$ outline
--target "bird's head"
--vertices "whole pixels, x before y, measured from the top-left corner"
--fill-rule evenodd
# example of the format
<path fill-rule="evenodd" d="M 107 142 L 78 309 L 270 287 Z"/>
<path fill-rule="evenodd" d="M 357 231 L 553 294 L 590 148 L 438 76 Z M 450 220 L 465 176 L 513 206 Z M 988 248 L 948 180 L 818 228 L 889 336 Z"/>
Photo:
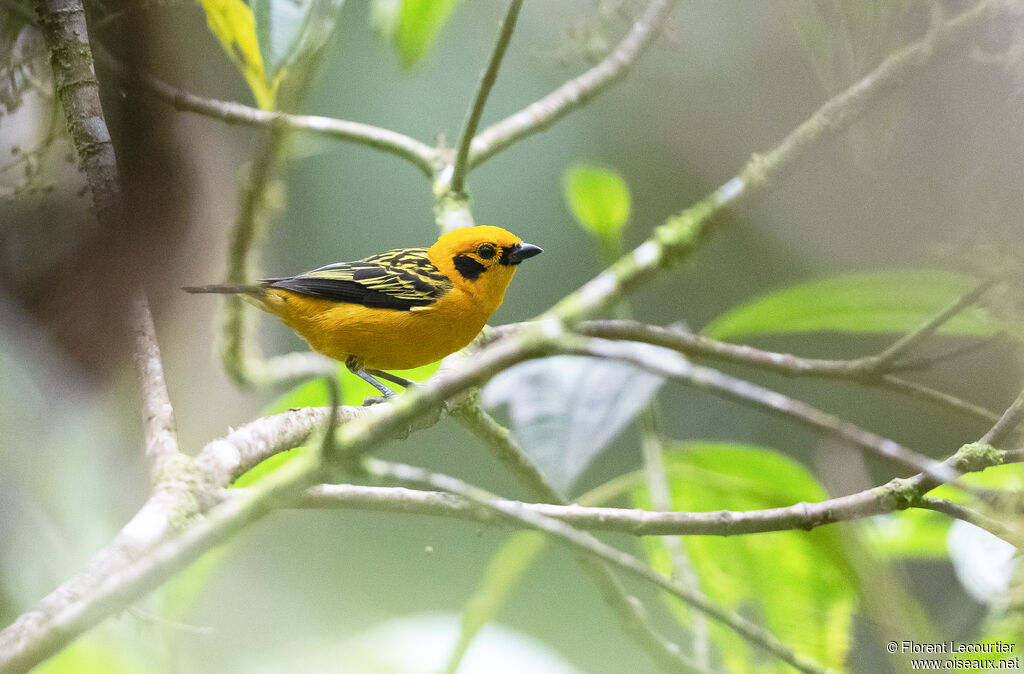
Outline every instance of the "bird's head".
<path fill-rule="evenodd" d="M 524 242 L 517 236 L 501 228 L 493 226 L 476 226 L 456 230 L 443 234 L 428 252 L 431 261 L 459 288 L 482 299 L 494 299 L 499 304 L 508 285 L 519 263 L 542 252 L 538 246 Z"/>

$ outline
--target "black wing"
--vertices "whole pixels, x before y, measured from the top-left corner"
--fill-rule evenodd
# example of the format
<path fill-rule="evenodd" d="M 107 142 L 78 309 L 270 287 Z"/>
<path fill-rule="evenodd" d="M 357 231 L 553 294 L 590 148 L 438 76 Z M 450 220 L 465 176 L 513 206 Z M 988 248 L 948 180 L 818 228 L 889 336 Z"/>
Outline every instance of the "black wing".
<path fill-rule="evenodd" d="M 356 261 L 333 264 L 293 277 L 265 280 L 260 283 L 265 287 L 285 289 L 298 294 L 340 302 L 354 303 L 373 308 L 404 310 L 430 305 L 451 288 L 451 282 L 430 261 L 425 248 L 394 250 Z"/>

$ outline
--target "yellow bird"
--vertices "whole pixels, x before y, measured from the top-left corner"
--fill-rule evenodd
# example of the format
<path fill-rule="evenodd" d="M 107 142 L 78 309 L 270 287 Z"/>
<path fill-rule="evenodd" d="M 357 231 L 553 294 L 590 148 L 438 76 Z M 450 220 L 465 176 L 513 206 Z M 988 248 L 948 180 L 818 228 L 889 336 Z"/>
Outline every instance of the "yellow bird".
<path fill-rule="evenodd" d="M 212 285 L 184 288 L 191 293 L 242 294 L 261 309 L 274 315 L 304 338 L 314 350 L 345 363 L 349 369 L 379 390 L 386 399 L 395 393 L 374 377 L 379 377 L 406 387 L 412 382 L 383 370 L 412 368 L 434 362 L 468 345 L 499 306 L 519 263 L 542 252 L 540 247 L 527 243 L 501 227 L 477 226 L 445 233 L 429 248 L 396 249 L 354 261 L 332 264 L 295 276 L 260 280 L 257 285 Z"/>

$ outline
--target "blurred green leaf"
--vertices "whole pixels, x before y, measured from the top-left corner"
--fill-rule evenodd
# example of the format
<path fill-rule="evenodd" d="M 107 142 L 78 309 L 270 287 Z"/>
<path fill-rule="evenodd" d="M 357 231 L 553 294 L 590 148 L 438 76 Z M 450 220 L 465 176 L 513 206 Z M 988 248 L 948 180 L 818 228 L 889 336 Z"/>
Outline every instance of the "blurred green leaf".
<path fill-rule="evenodd" d="M 717 339 L 734 339 L 754 334 L 777 334 L 826 331 L 872 333 L 908 332 L 912 331 L 978 283 L 974 278 L 957 273 L 924 269 L 902 269 L 864 272 L 838 276 L 797 284 L 764 294 L 721 315 L 704 328 L 704 334 Z M 990 336 L 1006 328 L 1005 324 L 988 315 L 983 308 L 972 305 L 941 327 L 941 333 L 972 336 Z"/>
<path fill-rule="evenodd" d="M 263 409 L 263 416 L 282 413 L 290 409 L 306 407 L 321 407 L 330 404 L 327 386 L 323 379 L 318 378 L 299 385 L 283 394 Z M 379 396 L 379 392 L 364 380 L 350 372 L 343 364 L 339 364 L 337 370 L 337 379 L 340 389 L 340 401 L 342 405 L 360 406 L 366 397 Z M 440 366 L 440 361 L 409 370 L 393 371 L 393 374 L 415 381 L 427 381 Z M 396 387 L 400 391 L 400 387 Z"/>
<path fill-rule="evenodd" d="M 308 447 L 301 446 L 292 449 L 274 454 L 251 468 L 240 476 L 231 484 L 231 488 L 240 488 L 251 487 L 287 463 L 310 451 Z"/>
<path fill-rule="evenodd" d="M 842 668 L 848 651 L 857 580 L 845 562 L 835 528 L 819 528 L 812 531 L 787 531 L 736 537 L 684 536 L 685 551 L 700 579 L 701 590 L 712 599 L 761 622 L 787 645 L 837 670 Z M 828 495 L 802 466 L 775 451 L 757 447 L 714 443 L 678 444 L 665 454 L 674 511 L 744 510 L 768 508 L 824 500 Z M 782 662 L 764 660 L 742 638 L 713 622 L 709 624 L 712 637 L 729 671 L 790 671 Z M 667 574 L 672 569 L 667 550 L 657 537 L 643 539 L 656 568 Z M 636 507 L 651 508 L 646 488 L 633 492 Z M 670 603 L 683 622 L 689 620 L 687 608 L 676 600 Z"/>
<path fill-rule="evenodd" d="M 262 416 L 269 416 L 304 407 L 326 407 L 330 400 L 327 384 L 321 377 L 299 385 L 281 395 L 264 408 Z M 379 392 L 364 380 L 350 372 L 342 363 L 337 366 L 337 379 L 340 389 L 340 405 L 360 406 L 365 398 L 380 396 Z M 306 452 L 306 447 L 300 447 L 284 452 L 280 452 L 259 463 L 236 480 L 231 487 L 244 487 L 251 486 L 285 464 Z M 393 373 L 415 381 L 424 381 L 434 374 L 440 366 L 440 361 L 416 368 Z"/>
<path fill-rule="evenodd" d="M 278 82 L 268 80 L 256 33 L 253 12 L 242 0 L 200 0 L 206 14 L 208 25 L 212 33 L 218 38 L 225 53 L 243 75 L 252 92 L 258 107 L 265 110 L 274 109 Z"/>
<path fill-rule="evenodd" d="M 128 654 L 119 649 L 116 642 L 111 642 L 93 635 L 87 635 L 76 640 L 67 647 L 32 670 L 36 674 L 131 674 L 145 669 L 137 657 Z"/>
<path fill-rule="evenodd" d="M 389 42 L 393 42 L 404 65 L 411 66 L 420 61 L 430 49 L 459 0 L 374 0 L 371 10 L 371 22 L 382 38 Z"/>
<path fill-rule="evenodd" d="M 492 557 L 476 590 L 463 609 L 459 641 L 445 670 L 450 674 L 457 672 L 462 659 L 479 630 L 494 619 L 508 594 L 544 548 L 546 536 L 539 531 L 523 531 L 512 534 Z"/>
<path fill-rule="evenodd" d="M 255 32 L 268 80 L 273 81 L 288 67 L 294 63 L 310 56 L 322 47 L 333 31 L 343 0 L 252 0 L 251 5 L 254 18 Z"/>
<path fill-rule="evenodd" d="M 575 218 L 589 231 L 602 239 L 617 237 L 628 220 L 630 213 L 630 192 L 624 179 L 616 171 L 589 165 L 576 165 L 569 169 L 564 176 L 564 191 L 566 200 Z"/>
<path fill-rule="evenodd" d="M 863 529 L 866 542 L 871 546 L 872 551 L 885 558 L 932 559 L 948 559 L 948 552 L 946 542 L 951 522 L 950 518 L 940 513 L 917 509 L 911 509 L 872 518 L 865 522 Z"/>
<path fill-rule="evenodd" d="M 949 559 L 948 537 L 953 520 L 945 515 L 934 511 L 912 508 L 870 519 L 864 523 L 867 541 L 876 553 L 891 558 L 930 559 Z M 961 482 L 976 487 L 1013 493 L 1024 491 L 1024 467 L 1019 463 L 991 467 L 982 472 L 967 474 L 961 477 Z M 948 485 L 942 485 L 929 492 L 930 496 L 977 507 L 971 496 L 959 488 Z M 1008 513 L 999 513 L 997 502 L 994 509 L 988 505 L 984 511 L 997 519 Z"/>
<path fill-rule="evenodd" d="M 431 612 L 404 615 L 378 623 L 327 648 L 306 649 L 293 655 L 284 666 L 287 671 L 306 672 L 336 672 L 366 674 L 437 674 L 442 671 L 458 634 L 459 615 L 446 612 Z M 522 633 L 499 624 L 492 624 L 485 627 L 468 653 L 460 670 L 463 674 L 501 672 L 557 674 L 581 674 L 578 670 L 539 638 Z M 279 667 L 268 671 L 282 671 Z"/>
<path fill-rule="evenodd" d="M 483 403 L 490 409 L 507 403 L 513 433 L 525 452 L 556 489 L 566 495 L 578 478 L 600 452 L 639 412 L 657 392 L 664 382 L 662 378 L 623 363 L 577 356 L 556 356 L 523 363 L 500 373 L 487 384 L 483 392 Z M 650 350 L 651 357 L 661 359 L 681 358 L 676 352 L 649 345 L 637 345 Z"/>

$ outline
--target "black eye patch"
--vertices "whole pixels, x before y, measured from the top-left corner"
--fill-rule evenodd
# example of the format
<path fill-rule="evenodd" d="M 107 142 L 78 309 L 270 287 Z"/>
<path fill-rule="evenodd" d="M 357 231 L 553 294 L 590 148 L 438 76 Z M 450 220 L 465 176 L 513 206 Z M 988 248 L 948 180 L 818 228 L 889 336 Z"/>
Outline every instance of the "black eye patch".
<path fill-rule="evenodd" d="M 492 245 L 488 244 L 482 244 L 477 250 L 477 255 L 482 259 L 488 259 L 492 258 L 496 254 L 496 250 Z"/>
<path fill-rule="evenodd" d="M 476 280 L 482 272 L 486 270 L 486 267 L 478 261 L 466 255 L 458 255 L 453 258 L 453 263 L 455 268 L 462 276 L 468 280 Z"/>

